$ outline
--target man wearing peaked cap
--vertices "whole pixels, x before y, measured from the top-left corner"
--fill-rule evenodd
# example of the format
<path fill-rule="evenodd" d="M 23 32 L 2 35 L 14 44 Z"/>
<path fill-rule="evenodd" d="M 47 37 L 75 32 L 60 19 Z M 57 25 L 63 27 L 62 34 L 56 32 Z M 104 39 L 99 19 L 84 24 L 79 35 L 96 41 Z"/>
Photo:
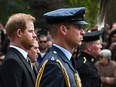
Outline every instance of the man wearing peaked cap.
<path fill-rule="evenodd" d="M 84 19 L 85 9 L 84 7 L 79 7 L 81 8 L 65 8 L 59 9 L 49 12 L 48 12 L 44 14 L 44 18 L 45 18 L 47 23 L 51 25 L 50 26 L 49 30 L 51 35 L 53 39 L 53 45 L 50 50 L 46 55 L 40 67 L 40 70 L 37 79 L 36 83 L 36 87 L 82 87 L 80 78 L 76 70 L 75 70 L 73 62 L 71 60 L 72 53 L 74 48 L 81 45 L 83 39 L 84 31 L 80 25 L 87 24 Z"/>
<path fill-rule="evenodd" d="M 70 22 L 68 23 L 72 22 L 73 23 L 82 25 L 83 24 L 88 24 L 88 23 L 84 21 L 85 8 L 83 7 L 79 7 L 81 8 L 64 8 L 49 12 L 45 14 L 44 13 L 44 17 L 45 17 L 48 24 L 53 24 L 63 22 Z"/>
<path fill-rule="evenodd" d="M 102 33 L 102 31 L 94 31 L 92 32 L 86 32 L 83 38 L 83 42 L 90 42 L 95 41 L 100 39 L 102 37 L 100 37 Z"/>
<path fill-rule="evenodd" d="M 102 31 L 94 31 L 90 32 L 86 32 L 83 38 L 83 42 L 81 46 L 82 47 L 81 50 L 80 54 L 76 59 L 76 68 L 78 72 L 79 72 L 83 87 L 100 87 L 101 83 L 100 76 L 99 76 L 96 68 L 94 64 L 96 59 L 101 53 L 101 48 L 102 48 L 100 36 L 102 33 Z"/>

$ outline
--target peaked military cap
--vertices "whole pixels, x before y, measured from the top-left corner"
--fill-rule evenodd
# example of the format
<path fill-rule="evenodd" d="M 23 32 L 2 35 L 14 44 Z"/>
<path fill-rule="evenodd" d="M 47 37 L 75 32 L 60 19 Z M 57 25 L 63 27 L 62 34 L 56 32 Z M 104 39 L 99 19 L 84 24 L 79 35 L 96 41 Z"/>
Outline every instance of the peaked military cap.
<path fill-rule="evenodd" d="M 86 32 L 84 36 L 83 37 L 83 42 L 89 42 L 99 40 L 101 35 L 103 31 L 93 31 L 91 32 Z"/>
<path fill-rule="evenodd" d="M 44 14 L 44 16 L 46 20 L 47 23 L 49 24 L 53 24 L 63 22 L 69 22 L 77 24 L 82 24 L 80 25 L 84 24 L 88 24 L 88 23 L 84 21 L 85 9 L 84 7 L 81 7 L 77 8 L 63 8 L 48 12 Z"/>

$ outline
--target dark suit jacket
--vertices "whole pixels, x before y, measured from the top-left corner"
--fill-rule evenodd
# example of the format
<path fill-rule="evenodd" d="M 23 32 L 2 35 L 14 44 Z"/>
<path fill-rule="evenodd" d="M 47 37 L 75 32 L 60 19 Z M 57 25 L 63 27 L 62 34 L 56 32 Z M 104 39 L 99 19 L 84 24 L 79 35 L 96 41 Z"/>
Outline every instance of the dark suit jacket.
<path fill-rule="evenodd" d="M 34 74 L 31 68 L 24 57 L 22 55 L 19 51 L 15 49 L 10 47 L 5 57 L 5 59 L 2 66 L 1 67 L 0 74 L 0 78 L 2 86 L 3 87 L 35 87 L 35 79 L 36 79 Z"/>
<path fill-rule="evenodd" d="M 64 66 L 66 70 L 70 81 L 71 87 L 77 87 L 76 84 L 74 76 L 75 71 L 77 73 L 73 67 L 70 60 L 68 60 L 68 59 L 65 55 L 61 50 L 54 46 L 50 49 L 50 50 L 46 55 L 43 61 L 42 60 L 42 65 L 44 61 L 48 59 L 49 60 L 45 67 L 42 77 L 40 84 L 40 87 L 66 87 L 66 83 L 65 82 L 63 73 L 59 64 L 59 63 L 56 62 L 56 58 L 57 59 L 59 59 L 62 63 Z M 52 60 L 53 56 L 55 59 L 55 60 Z"/>
<path fill-rule="evenodd" d="M 79 55 L 80 56 L 76 58 L 76 68 L 80 75 L 81 80 L 83 87 L 100 87 L 101 83 L 100 76 L 99 77 L 97 69 L 94 64 L 95 62 L 95 58 L 88 54 L 84 52 L 80 52 L 82 53 Z"/>

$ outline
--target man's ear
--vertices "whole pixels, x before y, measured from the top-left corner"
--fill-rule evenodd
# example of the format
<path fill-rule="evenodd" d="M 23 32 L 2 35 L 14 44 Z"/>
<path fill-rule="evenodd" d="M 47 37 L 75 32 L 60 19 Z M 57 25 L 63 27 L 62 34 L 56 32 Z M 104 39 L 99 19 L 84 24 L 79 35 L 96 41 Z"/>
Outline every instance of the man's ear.
<path fill-rule="evenodd" d="M 91 49 L 91 44 L 87 44 L 87 48 L 89 52 Z"/>
<path fill-rule="evenodd" d="M 20 37 L 21 37 L 22 33 L 21 29 L 18 29 L 16 32 L 17 36 Z"/>
<path fill-rule="evenodd" d="M 63 25 L 61 25 L 60 28 L 60 32 L 64 35 L 66 35 L 67 31 L 67 27 Z"/>

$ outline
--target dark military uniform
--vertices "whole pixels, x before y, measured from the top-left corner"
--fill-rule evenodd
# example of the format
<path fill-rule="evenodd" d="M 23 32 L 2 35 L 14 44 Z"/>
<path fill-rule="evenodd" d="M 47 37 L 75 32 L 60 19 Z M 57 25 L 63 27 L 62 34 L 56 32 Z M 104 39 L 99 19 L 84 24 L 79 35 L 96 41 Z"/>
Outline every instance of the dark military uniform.
<path fill-rule="evenodd" d="M 84 52 L 81 52 L 80 56 L 76 59 L 76 68 L 79 73 L 82 83 L 83 87 L 100 87 L 101 81 L 99 76 L 97 72 L 97 70 L 94 64 L 95 62 L 94 58 L 90 55 Z"/>
<path fill-rule="evenodd" d="M 76 68 L 79 73 L 83 87 L 100 87 L 101 83 L 100 76 L 98 74 L 97 68 L 96 68 L 94 64 L 95 64 L 96 60 L 96 58 L 95 58 L 89 54 L 84 52 L 85 51 L 81 51 L 80 55 L 76 58 Z M 103 31 L 95 31 L 91 32 L 86 32 L 83 38 L 83 42 L 85 42 L 87 44 L 86 42 L 92 42 L 100 39 L 100 35 L 101 35 Z M 81 49 L 83 50 L 87 49 L 85 48 Z M 82 44 L 83 46 L 85 45 L 83 44 Z"/>
<path fill-rule="evenodd" d="M 76 84 L 76 80 L 74 76 L 75 73 L 77 73 L 75 69 L 73 67 L 70 60 L 68 60 L 68 59 L 61 50 L 54 46 L 50 49 L 50 51 L 46 56 L 43 61 L 43 64 L 48 58 L 48 61 L 44 69 L 44 70 L 41 80 L 40 87 L 67 87 L 66 85 L 67 83 L 65 81 L 65 77 L 64 75 L 61 67 L 57 60 L 57 59 L 61 61 L 61 62 L 65 68 L 68 75 L 69 81 L 71 82 L 69 82 L 71 86 L 72 87 L 78 87 Z"/>
<path fill-rule="evenodd" d="M 53 45 L 50 50 L 46 55 L 40 67 L 40 68 L 37 78 L 36 83 L 36 87 L 82 87 L 80 77 L 79 77 L 77 72 L 74 68 L 72 63 L 70 59 L 71 57 L 71 53 L 65 48 L 63 48 L 64 47 L 58 45 L 58 42 L 57 44 L 53 44 Z M 59 9 L 49 12 L 45 13 L 44 16 L 46 18 L 46 22 L 49 24 L 55 24 L 62 23 L 62 22 L 74 24 L 79 25 L 87 24 L 88 23 L 84 21 L 85 8 L 83 7 L 79 7 L 81 8 L 63 8 Z M 64 49 L 65 51 L 62 50 L 62 48 Z M 58 39 L 60 38 L 55 38 Z M 56 46 L 57 45 L 59 46 Z M 66 52 L 68 53 L 65 53 Z"/>

